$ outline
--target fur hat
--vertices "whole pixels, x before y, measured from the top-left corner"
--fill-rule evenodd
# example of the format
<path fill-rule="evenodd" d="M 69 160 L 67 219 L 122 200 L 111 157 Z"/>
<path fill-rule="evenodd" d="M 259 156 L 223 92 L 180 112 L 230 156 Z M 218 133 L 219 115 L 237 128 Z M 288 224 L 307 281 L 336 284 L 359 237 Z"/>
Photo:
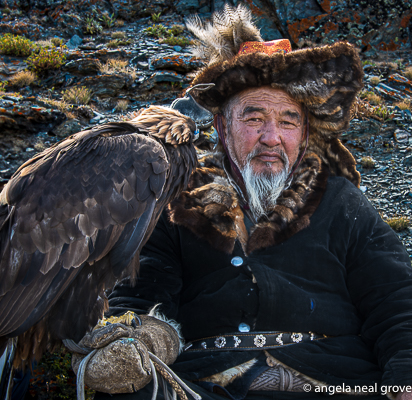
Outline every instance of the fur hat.
<path fill-rule="evenodd" d="M 198 91 L 193 95 L 200 104 L 214 113 L 218 113 L 229 98 L 247 88 L 266 86 L 282 89 L 308 109 L 311 132 L 314 128 L 325 140 L 330 139 L 338 133 L 348 128 L 350 117 L 350 110 L 357 94 L 363 86 L 363 71 L 359 57 L 355 48 L 347 42 L 341 42 L 325 46 L 292 51 L 278 49 L 274 52 L 262 51 L 262 45 L 273 46 L 273 42 L 264 42 L 252 20 L 251 12 L 243 5 L 234 8 L 226 4 L 223 10 L 213 14 L 211 23 L 204 24 L 198 17 L 188 18 L 187 27 L 198 39 L 195 49 L 197 55 L 207 60 L 207 66 L 198 73 L 193 81 L 192 86 L 202 83 L 215 83 L 212 89 L 202 92 Z M 288 40 L 282 40 L 283 44 Z"/>

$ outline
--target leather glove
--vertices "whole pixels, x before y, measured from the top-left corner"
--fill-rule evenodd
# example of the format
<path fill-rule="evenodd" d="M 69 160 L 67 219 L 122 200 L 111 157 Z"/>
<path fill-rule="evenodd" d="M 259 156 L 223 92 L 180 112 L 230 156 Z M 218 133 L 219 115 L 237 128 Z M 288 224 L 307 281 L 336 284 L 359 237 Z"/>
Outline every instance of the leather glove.
<path fill-rule="evenodd" d="M 128 312 L 128 317 L 110 318 L 97 325 L 94 330 L 84 336 L 78 345 L 96 351 L 90 358 L 85 369 L 84 382 L 89 388 L 108 393 L 130 393 L 141 389 L 151 381 L 152 374 L 148 351 L 150 351 L 166 364 L 170 364 L 174 362 L 179 353 L 180 340 L 177 331 L 169 324 L 154 317 L 143 315 L 136 318 L 129 318 L 135 314 Z M 78 374 L 79 367 L 85 355 L 73 352 L 72 365 L 74 372 Z M 123 323 L 107 323 L 107 321 L 115 321 L 120 319 Z M 141 321 L 141 325 L 134 322 Z M 128 327 L 128 322 L 132 325 Z"/>

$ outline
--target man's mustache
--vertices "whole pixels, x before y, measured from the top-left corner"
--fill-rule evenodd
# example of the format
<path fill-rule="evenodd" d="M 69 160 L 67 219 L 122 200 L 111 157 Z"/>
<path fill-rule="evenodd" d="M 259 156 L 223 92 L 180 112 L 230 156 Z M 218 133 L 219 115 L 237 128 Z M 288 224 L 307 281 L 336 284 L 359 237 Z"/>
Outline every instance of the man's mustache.
<path fill-rule="evenodd" d="M 271 149 L 258 147 L 253 150 L 247 157 L 247 163 L 249 163 L 253 158 L 262 154 L 267 153 L 277 154 L 284 164 L 288 163 L 288 157 L 285 152 L 281 149 Z"/>

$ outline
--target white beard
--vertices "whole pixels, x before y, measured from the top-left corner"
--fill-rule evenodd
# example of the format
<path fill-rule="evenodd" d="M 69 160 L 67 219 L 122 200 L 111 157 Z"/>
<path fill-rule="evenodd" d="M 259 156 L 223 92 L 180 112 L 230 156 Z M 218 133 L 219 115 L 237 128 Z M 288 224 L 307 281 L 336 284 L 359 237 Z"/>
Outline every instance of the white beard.
<path fill-rule="evenodd" d="M 253 153 L 249 154 L 246 165 L 241 172 L 245 185 L 248 196 L 249 205 L 250 209 L 256 220 L 263 216 L 267 216 L 268 212 L 273 209 L 279 196 L 285 188 L 286 182 L 288 177 L 289 163 L 287 155 L 282 150 L 279 154 L 284 162 L 284 166 L 281 172 L 274 174 L 262 174 L 256 175 L 253 170 L 251 164 L 251 160 L 256 154 Z"/>

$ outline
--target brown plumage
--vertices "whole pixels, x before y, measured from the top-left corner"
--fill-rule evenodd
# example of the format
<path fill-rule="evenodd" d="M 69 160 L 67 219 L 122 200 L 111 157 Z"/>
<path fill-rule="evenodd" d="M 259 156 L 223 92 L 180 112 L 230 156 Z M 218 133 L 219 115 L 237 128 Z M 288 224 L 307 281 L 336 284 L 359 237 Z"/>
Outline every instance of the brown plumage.
<path fill-rule="evenodd" d="M 104 291 L 123 276 L 137 276 L 139 252 L 148 239 L 164 207 L 185 188 L 192 170 L 196 164 L 196 154 L 192 141 L 196 126 L 192 120 L 172 109 L 154 106 L 142 111 L 132 121 L 102 125 L 71 136 L 23 164 L 13 176 L 0 195 L 0 352 L 9 337 L 20 336 L 16 358 L 25 361 L 40 356 L 46 347 L 66 338 L 78 341 L 100 318 L 106 306 Z"/>

